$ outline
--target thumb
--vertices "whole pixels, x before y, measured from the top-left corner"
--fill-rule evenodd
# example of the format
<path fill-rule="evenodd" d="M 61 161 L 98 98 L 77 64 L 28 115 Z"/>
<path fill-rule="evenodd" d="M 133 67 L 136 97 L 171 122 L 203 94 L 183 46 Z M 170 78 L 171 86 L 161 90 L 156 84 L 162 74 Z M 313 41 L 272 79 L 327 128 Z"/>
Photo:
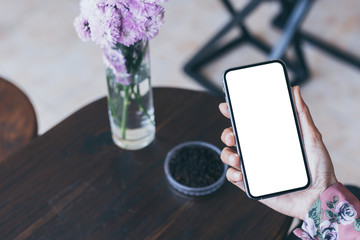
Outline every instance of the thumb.
<path fill-rule="evenodd" d="M 310 113 L 309 109 L 303 100 L 302 96 L 301 95 L 299 86 L 296 86 L 292 88 L 293 92 L 293 93 L 295 101 L 296 110 L 299 120 L 302 132 L 303 138 L 305 143 L 311 144 L 318 143 L 322 138 L 320 133 L 315 125 Z"/>

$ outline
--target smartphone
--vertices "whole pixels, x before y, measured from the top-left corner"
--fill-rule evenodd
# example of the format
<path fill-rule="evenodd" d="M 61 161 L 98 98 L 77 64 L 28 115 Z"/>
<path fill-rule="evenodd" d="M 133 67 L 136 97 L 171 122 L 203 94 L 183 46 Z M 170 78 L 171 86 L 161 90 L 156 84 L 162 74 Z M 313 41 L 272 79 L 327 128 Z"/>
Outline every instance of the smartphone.
<path fill-rule="evenodd" d="M 241 159 L 241 169 L 247 194 L 250 198 L 258 200 L 305 189 L 310 185 L 310 177 L 300 129 L 285 65 L 280 59 L 229 69 L 223 73 L 223 82 L 225 95 L 229 110 L 232 125 L 236 141 L 236 147 Z"/>

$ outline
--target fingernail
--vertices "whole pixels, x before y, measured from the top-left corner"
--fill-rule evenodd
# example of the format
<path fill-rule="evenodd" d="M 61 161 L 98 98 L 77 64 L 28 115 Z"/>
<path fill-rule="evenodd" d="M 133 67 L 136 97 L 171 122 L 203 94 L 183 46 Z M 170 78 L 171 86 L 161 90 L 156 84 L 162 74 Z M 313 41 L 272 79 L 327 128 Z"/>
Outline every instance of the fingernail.
<path fill-rule="evenodd" d="M 242 180 L 241 179 L 241 173 L 239 171 L 235 171 L 233 174 L 234 179 L 238 181 Z"/>
<path fill-rule="evenodd" d="M 226 137 L 226 141 L 229 145 L 231 143 L 233 136 L 234 136 L 232 132 L 231 132 L 227 134 Z"/>
<path fill-rule="evenodd" d="M 229 162 L 231 166 L 235 166 L 236 162 L 237 155 L 235 154 L 231 154 L 229 157 Z"/>

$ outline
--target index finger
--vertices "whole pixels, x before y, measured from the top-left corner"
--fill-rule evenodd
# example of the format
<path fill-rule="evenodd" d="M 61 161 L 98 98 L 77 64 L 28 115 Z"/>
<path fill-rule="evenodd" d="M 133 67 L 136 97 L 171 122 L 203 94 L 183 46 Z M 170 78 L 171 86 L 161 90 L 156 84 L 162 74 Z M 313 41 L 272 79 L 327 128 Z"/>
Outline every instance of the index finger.
<path fill-rule="evenodd" d="M 224 102 L 222 103 L 220 103 L 219 106 L 220 111 L 225 117 L 230 118 L 229 111 L 227 104 Z"/>

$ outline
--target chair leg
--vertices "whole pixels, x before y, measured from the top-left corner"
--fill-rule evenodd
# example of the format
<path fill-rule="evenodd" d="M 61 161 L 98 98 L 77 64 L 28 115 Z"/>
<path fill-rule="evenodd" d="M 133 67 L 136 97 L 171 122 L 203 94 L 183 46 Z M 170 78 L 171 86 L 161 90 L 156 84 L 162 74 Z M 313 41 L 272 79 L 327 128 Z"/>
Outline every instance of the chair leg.
<path fill-rule="evenodd" d="M 282 58 L 286 49 L 288 48 L 291 42 L 294 38 L 296 32 L 309 9 L 313 0 L 300 0 L 302 1 L 298 1 L 291 14 L 284 28 L 283 33 L 281 38 L 276 45 L 272 50 L 268 58 L 271 59 L 277 59 Z"/>

